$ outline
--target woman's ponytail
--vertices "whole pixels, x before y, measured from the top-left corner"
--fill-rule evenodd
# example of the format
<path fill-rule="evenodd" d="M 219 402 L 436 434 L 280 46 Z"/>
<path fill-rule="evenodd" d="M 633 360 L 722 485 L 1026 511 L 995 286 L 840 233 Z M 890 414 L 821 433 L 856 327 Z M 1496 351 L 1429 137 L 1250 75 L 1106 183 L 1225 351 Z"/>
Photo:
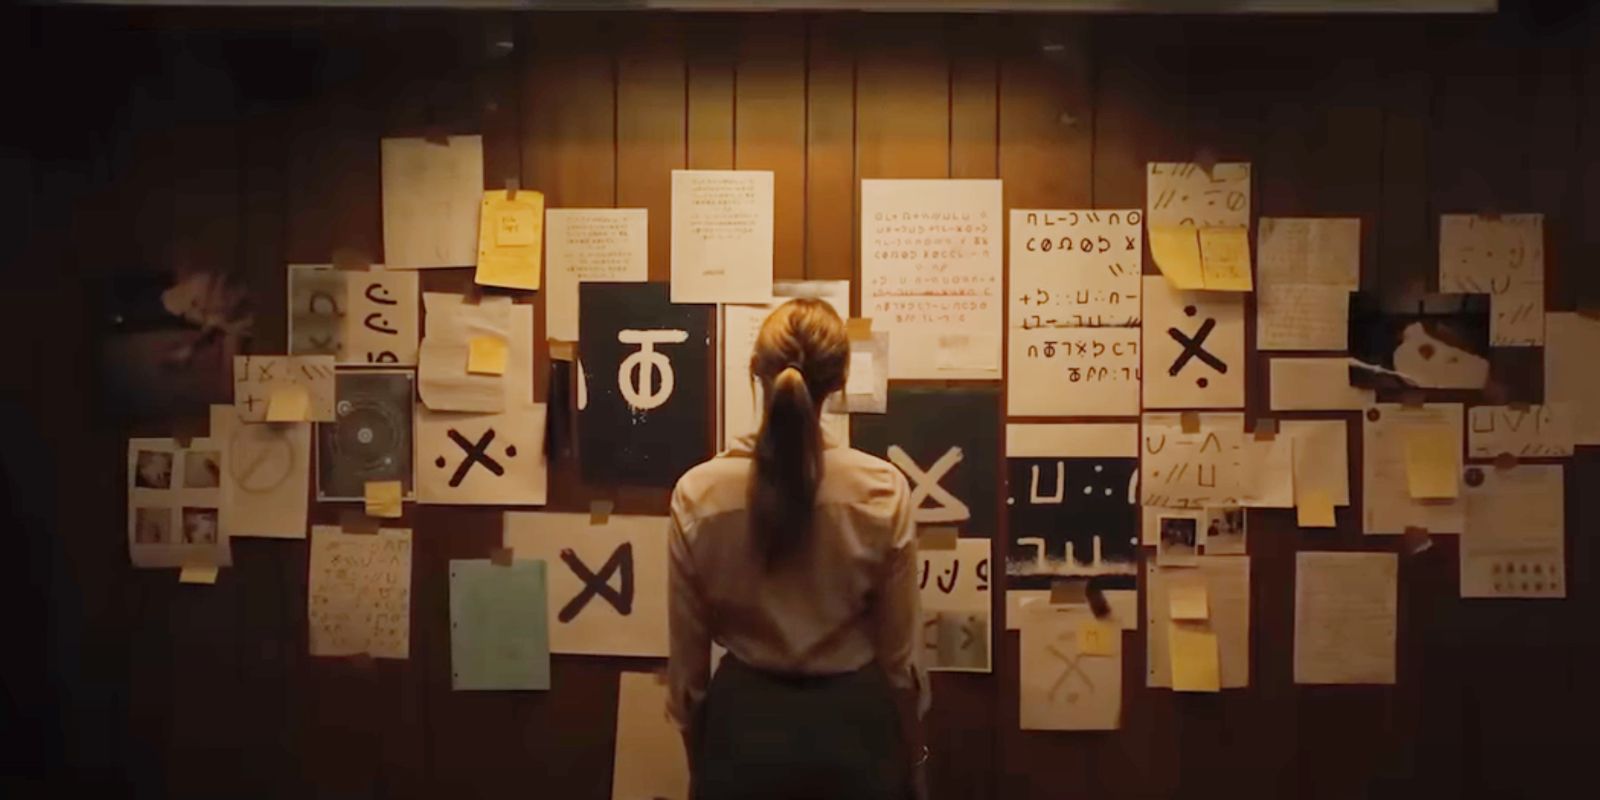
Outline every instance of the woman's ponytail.
<path fill-rule="evenodd" d="M 802 549 L 811 531 L 817 494 L 824 472 L 823 442 L 819 416 L 822 403 L 829 395 L 843 388 L 849 364 L 849 344 L 842 320 L 829 305 L 814 299 L 795 299 L 776 309 L 762 325 L 751 361 L 751 375 L 760 381 L 765 395 L 765 408 L 754 450 L 749 493 L 750 527 L 757 551 L 769 568 Z"/>
<path fill-rule="evenodd" d="M 787 366 L 773 379 L 763 423 L 756 441 L 751 501 L 752 527 L 758 548 L 769 567 L 797 550 L 810 531 L 816 494 L 822 471 L 822 443 L 817 411 L 802 373 L 795 366 Z"/>

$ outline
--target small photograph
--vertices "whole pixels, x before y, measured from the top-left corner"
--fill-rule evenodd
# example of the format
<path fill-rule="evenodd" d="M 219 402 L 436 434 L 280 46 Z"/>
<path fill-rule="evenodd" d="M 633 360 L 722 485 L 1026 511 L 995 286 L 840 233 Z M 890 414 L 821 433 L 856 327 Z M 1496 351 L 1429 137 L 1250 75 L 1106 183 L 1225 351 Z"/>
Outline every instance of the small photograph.
<path fill-rule="evenodd" d="M 1163 566 L 1192 566 L 1196 564 L 1198 548 L 1198 534 L 1200 521 L 1191 517 L 1160 517 L 1159 522 L 1158 565 Z"/>
<path fill-rule="evenodd" d="M 173 454 L 165 451 L 140 450 L 136 459 L 135 478 L 135 487 L 140 488 L 166 490 L 172 488 Z"/>
<path fill-rule="evenodd" d="M 216 508 L 195 508 L 185 507 L 182 512 L 183 522 L 183 544 L 213 544 L 217 542 L 218 528 L 218 513 Z"/>
<path fill-rule="evenodd" d="M 183 487 L 198 489 L 217 488 L 220 484 L 220 454 L 216 451 L 192 450 L 184 452 Z"/>
<path fill-rule="evenodd" d="M 1236 506 L 1207 508 L 1205 535 L 1203 544 L 1206 555 L 1238 555 L 1246 553 L 1246 526 L 1244 509 Z"/>
<path fill-rule="evenodd" d="M 140 545 L 152 545 L 169 544 L 174 541 L 171 522 L 172 518 L 171 509 L 163 507 L 136 507 L 135 513 L 134 543 Z"/>

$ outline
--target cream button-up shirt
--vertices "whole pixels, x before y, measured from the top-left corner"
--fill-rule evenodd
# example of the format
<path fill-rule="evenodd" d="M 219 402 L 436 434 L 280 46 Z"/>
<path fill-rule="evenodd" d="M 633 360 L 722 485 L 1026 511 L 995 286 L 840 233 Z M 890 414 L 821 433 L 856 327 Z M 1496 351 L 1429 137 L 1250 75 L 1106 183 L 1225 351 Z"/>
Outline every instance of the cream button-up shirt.
<path fill-rule="evenodd" d="M 909 486 L 904 476 L 888 462 L 825 439 L 823 476 L 817 493 L 813 530 L 803 549 L 768 571 L 749 531 L 747 499 L 754 435 L 741 438 L 733 447 L 684 474 L 672 495 L 669 536 L 670 713 L 679 726 L 687 728 L 704 696 L 711 672 L 710 651 L 713 640 L 750 667 L 782 674 L 819 675 L 851 672 L 877 660 L 896 687 L 917 689 L 920 709 L 928 706 L 928 682 L 920 663 L 919 568 Z"/>

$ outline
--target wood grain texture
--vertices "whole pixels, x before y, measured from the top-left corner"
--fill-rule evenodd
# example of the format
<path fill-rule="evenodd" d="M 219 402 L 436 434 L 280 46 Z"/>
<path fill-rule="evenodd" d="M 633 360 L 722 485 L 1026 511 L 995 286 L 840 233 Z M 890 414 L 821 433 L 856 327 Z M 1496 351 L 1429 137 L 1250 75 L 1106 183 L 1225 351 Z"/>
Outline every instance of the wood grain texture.
<path fill-rule="evenodd" d="M 562 798 L 609 798 L 618 672 L 660 668 L 659 659 L 554 657 L 550 693 L 458 693 L 451 690 L 447 576 L 451 559 L 482 558 L 499 543 L 500 510 L 414 506 L 412 658 L 368 665 L 307 656 L 305 544 L 242 540 L 216 588 L 177 587 L 170 572 L 128 570 L 122 537 L 122 457 L 126 436 L 166 431 L 164 420 L 131 426 L 104 415 L 95 395 L 101 289 L 114 274 L 182 265 L 223 269 L 251 285 L 258 307 L 255 353 L 283 347 L 284 263 L 325 263 L 342 246 L 382 259 L 379 138 L 439 131 L 484 133 L 486 185 L 515 174 L 553 206 L 649 208 L 651 280 L 669 279 L 671 169 L 772 169 L 776 175 L 776 276 L 858 280 L 860 178 L 1003 178 L 1007 207 L 1143 208 L 1145 162 L 1211 155 L 1254 163 L 1253 216 L 1358 215 L 1362 223 L 1364 289 L 1436 285 L 1438 213 L 1539 211 L 1547 216 L 1547 305 L 1568 310 L 1600 303 L 1600 278 L 1587 266 L 1600 251 L 1600 100 L 1600 19 L 1514 1 L 1498 16 L 1315 19 L 1211 17 L 547 14 L 34 9 L 0 13 L 0 41 L 23 40 L 0 64 L 55 71 L 64 85 L 24 91 L 22 150 L 0 140 L 0 177 L 25 200 L 4 229 L 29 232 L 0 295 L 3 328 L 20 364 L 3 380 L 17 419 L 58 457 L 27 476 L 41 511 L 14 563 L 58 602 L 48 617 L 60 736 L 29 735 L 14 753 L 54 750 L 60 773 L 123 797 L 476 797 L 529 791 Z M 1398 686 L 1301 688 L 1292 682 L 1294 567 L 1298 550 L 1394 550 L 1392 539 L 1363 537 L 1356 508 L 1341 510 L 1335 530 L 1299 531 L 1289 511 L 1250 511 L 1252 686 L 1207 698 L 1144 689 L 1144 631 L 1125 634 L 1123 728 L 1099 735 L 1018 731 L 1016 633 L 997 633 L 993 675 L 937 675 L 929 725 L 935 798 L 1545 796 L 1579 779 L 1600 659 L 1600 547 L 1581 533 L 1600 518 L 1600 461 L 1584 450 L 1567 467 L 1569 599 L 1561 603 L 1459 600 L 1454 537 L 1401 562 Z M 571 458 L 551 464 L 550 509 L 583 512 L 595 498 L 616 499 L 618 513 L 664 513 L 666 492 L 583 485 Z M 1496 371 L 1535 391 L 1543 371 L 1535 349 L 1495 353 Z M 1265 364 L 1249 363 L 1248 414 L 1264 413 Z M 464 289 L 470 270 L 425 274 L 428 289 Z M 1356 414 L 1286 414 L 1347 420 L 1354 464 L 1362 450 Z M 92 47 L 118 69 L 84 68 L 67 55 Z M 536 391 L 545 397 L 547 356 L 540 312 Z M 335 523 L 339 507 L 315 505 L 313 522 Z"/>

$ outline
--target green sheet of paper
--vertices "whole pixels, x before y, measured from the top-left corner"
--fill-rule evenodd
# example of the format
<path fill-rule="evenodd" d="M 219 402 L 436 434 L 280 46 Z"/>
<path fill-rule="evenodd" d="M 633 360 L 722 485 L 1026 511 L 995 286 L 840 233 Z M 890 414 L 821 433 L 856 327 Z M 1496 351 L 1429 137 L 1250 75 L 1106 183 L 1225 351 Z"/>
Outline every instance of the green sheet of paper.
<path fill-rule="evenodd" d="M 451 560 L 450 565 L 450 604 L 453 689 L 458 690 L 547 690 L 550 684 L 547 618 L 546 562 L 531 560 L 515 561 L 505 567 L 486 560 Z"/>

